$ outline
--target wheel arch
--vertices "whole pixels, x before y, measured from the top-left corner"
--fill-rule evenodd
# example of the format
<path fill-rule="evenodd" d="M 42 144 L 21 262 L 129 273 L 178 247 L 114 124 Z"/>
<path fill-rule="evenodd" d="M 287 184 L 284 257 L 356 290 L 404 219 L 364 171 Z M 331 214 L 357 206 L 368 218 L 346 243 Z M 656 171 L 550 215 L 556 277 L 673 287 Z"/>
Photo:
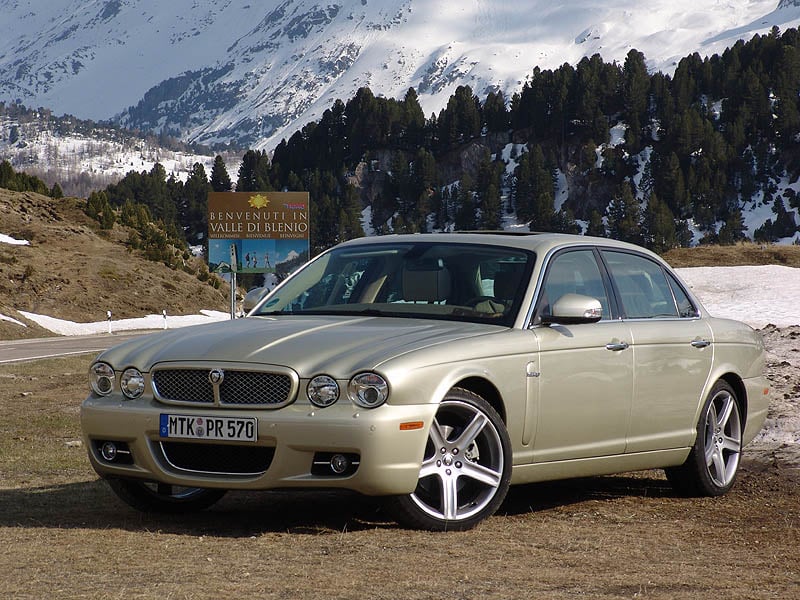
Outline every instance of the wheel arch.
<path fill-rule="evenodd" d="M 717 380 L 725 381 L 733 390 L 735 394 L 735 397 L 740 409 L 743 429 L 747 420 L 748 406 L 748 402 L 746 388 L 742 379 L 736 373 L 728 372 L 719 377 Z"/>
<path fill-rule="evenodd" d="M 472 376 L 463 379 L 455 383 L 453 387 L 458 387 L 472 392 L 480 396 L 496 410 L 503 422 L 507 424 L 507 415 L 506 408 L 501 395 L 496 386 L 492 382 L 482 377 Z"/>

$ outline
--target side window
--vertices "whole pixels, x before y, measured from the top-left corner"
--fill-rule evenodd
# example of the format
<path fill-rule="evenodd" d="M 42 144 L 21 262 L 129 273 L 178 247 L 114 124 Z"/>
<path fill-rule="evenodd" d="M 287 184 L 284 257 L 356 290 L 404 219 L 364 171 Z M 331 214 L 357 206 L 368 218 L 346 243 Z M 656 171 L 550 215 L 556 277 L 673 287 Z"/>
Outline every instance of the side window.
<path fill-rule="evenodd" d="M 668 273 L 668 280 L 676 302 L 677 304 L 679 316 L 682 318 L 694 318 L 699 316 L 699 311 L 686 294 L 682 287 L 672 275 Z"/>
<path fill-rule="evenodd" d="M 592 249 L 581 249 L 562 253 L 555 256 L 548 267 L 538 304 L 538 311 L 540 315 L 551 315 L 551 306 L 564 295 L 570 293 L 583 295 L 595 298 L 601 302 L 604 320 L 610 317 L 608 297 L 599 267 Z"/>
<path fill-rule="evenodd" d="M 619 293 L 626 318 L 674 318 L 679 316 L 671 288 L 667 281 L 664 271 L 659 264 L 643 256 L 621 252 L 603 251 L 603 256 Z"/>

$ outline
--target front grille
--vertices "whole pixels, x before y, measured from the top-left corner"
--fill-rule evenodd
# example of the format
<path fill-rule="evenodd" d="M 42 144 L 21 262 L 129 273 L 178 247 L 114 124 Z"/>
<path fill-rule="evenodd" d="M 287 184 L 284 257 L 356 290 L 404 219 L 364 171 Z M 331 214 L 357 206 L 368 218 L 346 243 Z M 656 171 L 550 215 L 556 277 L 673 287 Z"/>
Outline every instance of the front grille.
<path fill-rule="evenodd" d="M 281 373 L 240 370 L 216 370 L 223 375 L 220 384 L 213 384 L 209 376 L 211 369 L 195 369 L 168 368 L 153 370 L 153 386 L 157 398 L 169 402 L 215 404 L 215 388 L 218 388 L 218 404 L 225 406 L 262 406 L 277 407 L 282 406 L 291 400 L 293 391 L 293 381 L 289 375 Z"/>
<path fill-rule="evenodd" d="M 269 468 L 275 451 L 273 447 L 177 442 L 160 442 L 162 452 L 169 465 L 179 470 L 212 474 L 253 475 L 263 474 Z"/>
<path fill-rule="evenodd" d="M 291 379 L 287 376 L 278 374 L 246 371 L 226 371 L 224 380 L 220 386 L 220 400 L 221 404 L 244 405 L 281 404 L 288 400 L 291 389 Z"/>
<path fill-rule="evenodd" d="M 157 396 L 166 400 L 185 402 L 214 403 L 214 394 L 213 387 L 209 380 L 208 370 L 176 369 L 154 370 L 153 377 L 153 383 Z"/>

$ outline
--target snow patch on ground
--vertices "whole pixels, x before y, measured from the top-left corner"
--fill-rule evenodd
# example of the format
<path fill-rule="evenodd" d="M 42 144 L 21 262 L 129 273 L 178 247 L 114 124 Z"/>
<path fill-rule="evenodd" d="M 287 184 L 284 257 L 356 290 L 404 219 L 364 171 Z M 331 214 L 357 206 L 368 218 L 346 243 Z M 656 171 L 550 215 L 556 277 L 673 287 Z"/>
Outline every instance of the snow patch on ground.
<path fill-rule="evenodd" d="M 30 245 L 30 242 L 26 240 L 19 240 L 5 234 L 0 233 L 0 243 L 4 243 L 12 245 Z"/>
<path fill-rule="evenodd" d="M 167 329 L 212 322 L 221 320 L 230 319 L 230 314 L 218 311 L 204 310 L 198 315 L 175 316 L 159 314 L 153 314 L 138 318 L 82 323 L 78 323 L 23 311 L 18 311 L 21 315 L 54 333 L 67 336 L 75 336 L 134 330 Z M 0 316 L 6 320 L 14 321 L 12 318 Z"/>

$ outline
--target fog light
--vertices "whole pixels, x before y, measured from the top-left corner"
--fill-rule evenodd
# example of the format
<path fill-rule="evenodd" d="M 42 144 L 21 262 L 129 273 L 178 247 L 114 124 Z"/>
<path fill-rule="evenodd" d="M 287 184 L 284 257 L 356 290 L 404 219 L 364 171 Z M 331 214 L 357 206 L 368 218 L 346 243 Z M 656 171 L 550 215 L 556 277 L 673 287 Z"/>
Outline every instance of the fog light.
<path fill-rule="evenodd" d="M 101 455 L 105 460 L 109 462 L 113 462 L 117 455 L 117 447 L 113 442 L 107 441 L 102 444 L 100 451 Z"/>
<path fill-rule="evenodd" d="M 341 474 L 345 472 L 349 467 L 350 463 L 347 457 L 341 454 L 334 454 L 330 460 L 330 466 L 332 471 L 337 474 Z"/>

